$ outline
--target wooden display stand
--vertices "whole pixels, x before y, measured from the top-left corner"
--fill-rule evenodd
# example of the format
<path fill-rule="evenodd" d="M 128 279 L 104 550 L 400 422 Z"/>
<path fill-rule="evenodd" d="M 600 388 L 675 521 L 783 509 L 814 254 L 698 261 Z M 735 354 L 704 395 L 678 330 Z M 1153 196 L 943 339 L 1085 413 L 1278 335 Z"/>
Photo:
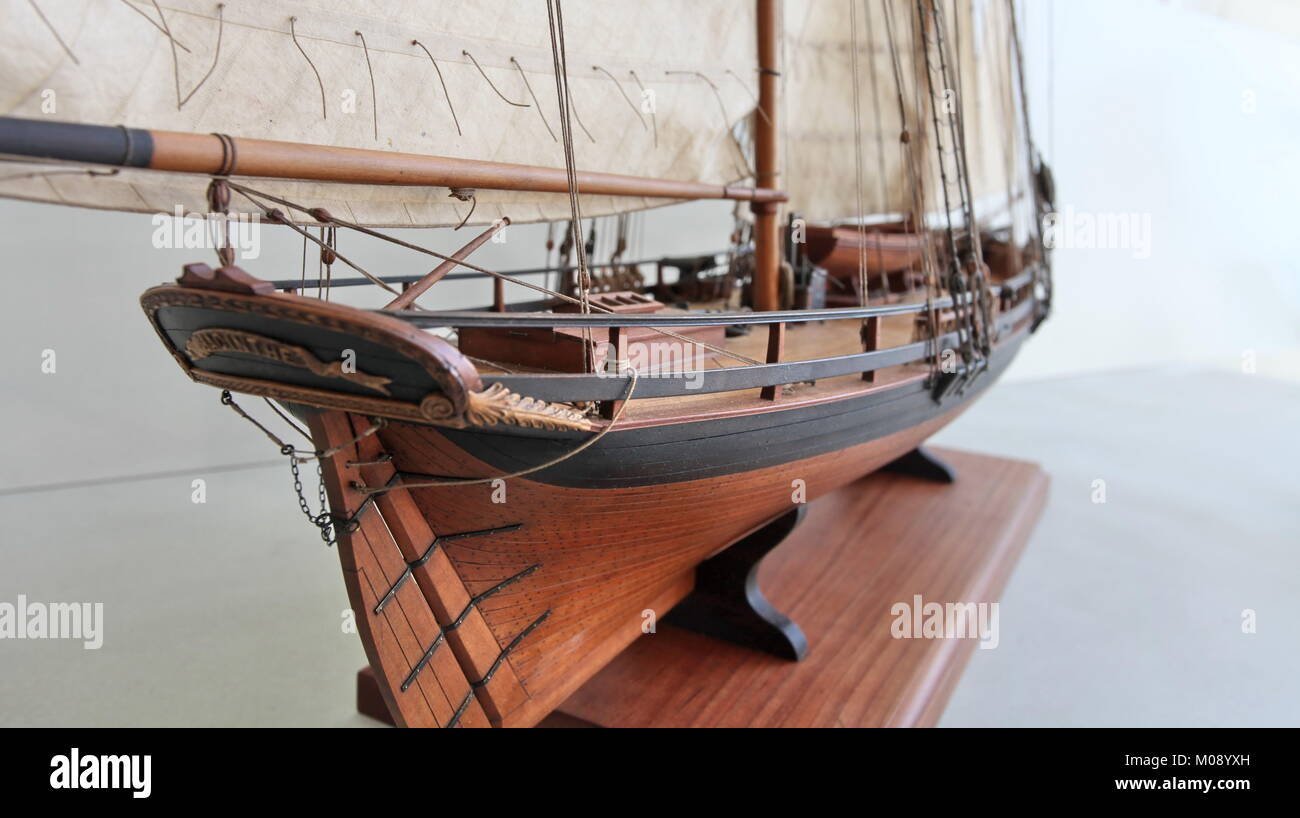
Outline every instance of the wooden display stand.
<path fill-rule="evenodd" d="M 1048 478 L 1036 464 L 952 450 L 936 450 L 961 476 L 951 485 L 905 473 L 881 471 L 810 504 L 802 522 L 761 564 L 757 578 L 768 601 L 800 627 L 809 644 L 804 660 L 796 662 L 660 622 L 655 633 L 644 635 L 597 674 L 538 726 L 674 727 L 691 726 L 930 726 L 936 723 L 977 641 L 972 639 L 893 638 L 891 607 L 920 595 L 925 603 L 995 602 L 1046 503 Z M 387 713 L 367 669 L 359 674 L 358 705 L 361 712 L 386 720 Z"/>

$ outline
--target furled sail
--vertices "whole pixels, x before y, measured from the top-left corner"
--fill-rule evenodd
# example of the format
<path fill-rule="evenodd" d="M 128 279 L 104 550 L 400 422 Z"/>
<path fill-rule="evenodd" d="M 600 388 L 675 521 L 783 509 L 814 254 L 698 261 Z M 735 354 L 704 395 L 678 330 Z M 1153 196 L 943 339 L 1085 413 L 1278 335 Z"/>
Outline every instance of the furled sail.
<path fill-rule="evenodd" d="M 539 0 L 476 0 L 472 2 L 305 0 L 0 0 L 0 112 L 11 116 L 241 137 L 496 161 L 557 168 L 564 166 L 546 2 Z M 565 0 L 563 11 L 569 81 L 576 115 L 574 148 L 579 169 L 730 185 L 752 173 L 732 130 L 754 109 L 757 85 L 754 4 L 727 0 L 656 0 L 652 3 Z M 193 176 L 130 170 L 104 176 L 66 167 L 10 164 L 0 172 L 0 196 L 141 212 L 204 211 L 205 183 Z M 438 226 L 459 224 L 471 207 L 440 188 L 258 181 L 257 188 L 372 226 Z M 518 222 L 568 218 L 565 194 L 478 190 L 472 223 L 485 223 L 505 215 Z M 662 205 L 663 200 L 586 196 L 582 207 L 588 216 Z M 250 208 L 236 196 L 231 212 Z"/>
<path fill-rule="evenodd" d="M 932 106 L 961 102 L 971 189 L 975 199 L 1005 202 L 1023 187 L 1024 163 L 1018 144 L 1007 3 L 999 0 L 940 0 L 944 35 L 951 89 L 942 83 L 936 23 L 927 0 L 786 0 L 782 120 L 784 124 L 783 183 L 793 207 L 810 220 L 828 222 L 851 218 L 856 214 L 908 214 L 914 210 L 910 174 L 900 135 L 904 130 L 899 104 L 900 90 L 911 148 L 918 158 L 925 212 L 943 210 Z M 948 164 L 950 199 L 957 194 L 947 119 L 941 119 L 941 138 Z M 926 13 L 931 61 L 928 69 L 922 49 L 921 10 Z M 862 156 L 862 184 L 855 173 L 855 149 Z M 855 117 L 855 83 L 858 109 Z"/>

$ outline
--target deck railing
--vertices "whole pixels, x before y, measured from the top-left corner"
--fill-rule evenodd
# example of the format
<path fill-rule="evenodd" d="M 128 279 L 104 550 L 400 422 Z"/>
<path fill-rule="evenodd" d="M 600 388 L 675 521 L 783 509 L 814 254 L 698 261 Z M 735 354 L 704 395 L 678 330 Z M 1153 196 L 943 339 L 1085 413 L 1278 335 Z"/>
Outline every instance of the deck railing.
<path fill-rule="evenodd" d="M 937 345 L 929 341 L 847 355 L 801 361 L 781 362 L 700 370 L 673 371 L 639 376 L 634 395 L 636 399 L 686 396 L 771 387 L 867 372 L 924 360 L 960 344 L 957 331 L 939 336 Z M 603 373 L 494 374 L 483 373 L 484 384 L 499 383 L 512 391 L 546 401 L 616 401 L 626 394 L 630 375 Z M 1032 312 L 1033 300 L 1025 300 L 998 316 L 995 322 L 999 337 L 1005 337 Z"/>
<path fill-rule="evenodd" d="M 501 304 L 498 292 L 494 310 L 439 311 L 412 310 L 377 311 L 422 328 L 486 327 L 505 328 L 610 328 L 612 342 L 617 343 L 626 328 L 673 328 L 768 325 L 767 363 L 702 370 L 679 370 L 640 376 L 634 397 L 638 399 L 686 396 L 760 388 L 764 398 L 775 399 L 782 385 L 861 373 L 868 382 L 876 370 L 925 360 L 961 343 L 959 332 L 946 333 L 934 341 L 927 340 L 885 349 L 869 349 L 861 353 L 793 362 L 781 361 L 786 324 L 822 321 L 866 319 L 879 329 L 879 318 L 948 309 L 956 303 L 970 303 L 971 295 L 955 300 L 950 295 L 927 301 L 846 308 L 752 312 L 645 314 L 522 312 L 499 311 Z M 485 385 L 500 383 L 512 391 L 546 401 L 599 401 L 611 404 L 626 395 L 630 375 L 620 373 L 482 374 Z M 1029 316 L 1036 302 L 1021 295 L 1037 279 L 1033 267 L 991 289 L 1005 307 L 995 321 L 995 334 L 1003 337 Z M 272 282 L 279 289 L 299 290 L 305 285 L 300 279 Z M 348 279 L 332 282 L 333 287 L 372 283 L 365 279 Z M 418 280 L 420 276 L 383 278 L 388 284 Z M 516 272 L 511 275 L 548 272 L 542 269 Z M 306 281 L 306 288 L 313 288 L 318 282 Z"/>

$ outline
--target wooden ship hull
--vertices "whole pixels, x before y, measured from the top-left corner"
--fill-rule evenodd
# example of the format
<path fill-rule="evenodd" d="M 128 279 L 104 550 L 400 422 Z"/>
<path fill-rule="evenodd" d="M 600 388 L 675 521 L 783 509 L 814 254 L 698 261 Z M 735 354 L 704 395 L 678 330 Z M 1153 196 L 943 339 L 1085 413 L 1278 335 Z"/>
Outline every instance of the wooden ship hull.
<path fill-rule="evenodd" d="M 507 385 L 624 394 L 621 379 L 601 388 L 599 376 L 510 376 L 480 371 L 443 339 L 381 314 L 269 290 L 232 267 L 214 273 L 197 264 L 181 279 L 187 286 L 153 288 L 141 298 L 145 309 L 172 356 L 196 382 L 279 400 L 307 424 L 321 461 L 344 576 L 372 667 L 393 716 L 401 725 L 526 726 L 537 722 L 622 649 L 692 592 L 698 565 L 809 501 L 905 456 L 964 410 L 1007 367 L 1028 330 L 1033 302 L 1026 299 L 998 316 L 999 339 L 986 371 L 959 393 L 937 402 L 931 372 L 923 360 L 804 382 L 795 367 L 767 376 L 796 386 L 719 391 L 688 395 L 682 378 L 637 377 L 646 394 L 677 391 L 677 397 L 649 397 L 625 417 L 614 400 L 605 420 L 583 418 L 569 403 L 519 399 Z M 877 356 L 923 357 L 923 343 L 860 353 L 838 369 L 862 370 Z M 808 322 L 789 330 L 791 343 L 823 343 L 831 325 Z M 890 316 L 892 334 L 903 340 L 913 316 Z M 350 350 L 357 356 L 355 373 L 329 367 Z M 732 378 L 739 368 L 707 371 Z"/>

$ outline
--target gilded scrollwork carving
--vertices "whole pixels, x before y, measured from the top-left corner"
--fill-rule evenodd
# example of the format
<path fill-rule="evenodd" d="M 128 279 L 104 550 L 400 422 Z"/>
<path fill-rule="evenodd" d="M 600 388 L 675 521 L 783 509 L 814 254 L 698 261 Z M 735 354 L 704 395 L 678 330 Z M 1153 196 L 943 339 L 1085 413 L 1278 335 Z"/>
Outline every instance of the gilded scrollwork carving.
<path fill-rule="evenodd" d="M 550 403 L 511 392 L 503 384 L 495 383 L 482 391 L 468 393 L 468 404 L 464 417 L 469 424 L 479 426 L 507 424 L 536 429 L 589 431 L 595 427 L 586 417 L 566 404 Z"/>

